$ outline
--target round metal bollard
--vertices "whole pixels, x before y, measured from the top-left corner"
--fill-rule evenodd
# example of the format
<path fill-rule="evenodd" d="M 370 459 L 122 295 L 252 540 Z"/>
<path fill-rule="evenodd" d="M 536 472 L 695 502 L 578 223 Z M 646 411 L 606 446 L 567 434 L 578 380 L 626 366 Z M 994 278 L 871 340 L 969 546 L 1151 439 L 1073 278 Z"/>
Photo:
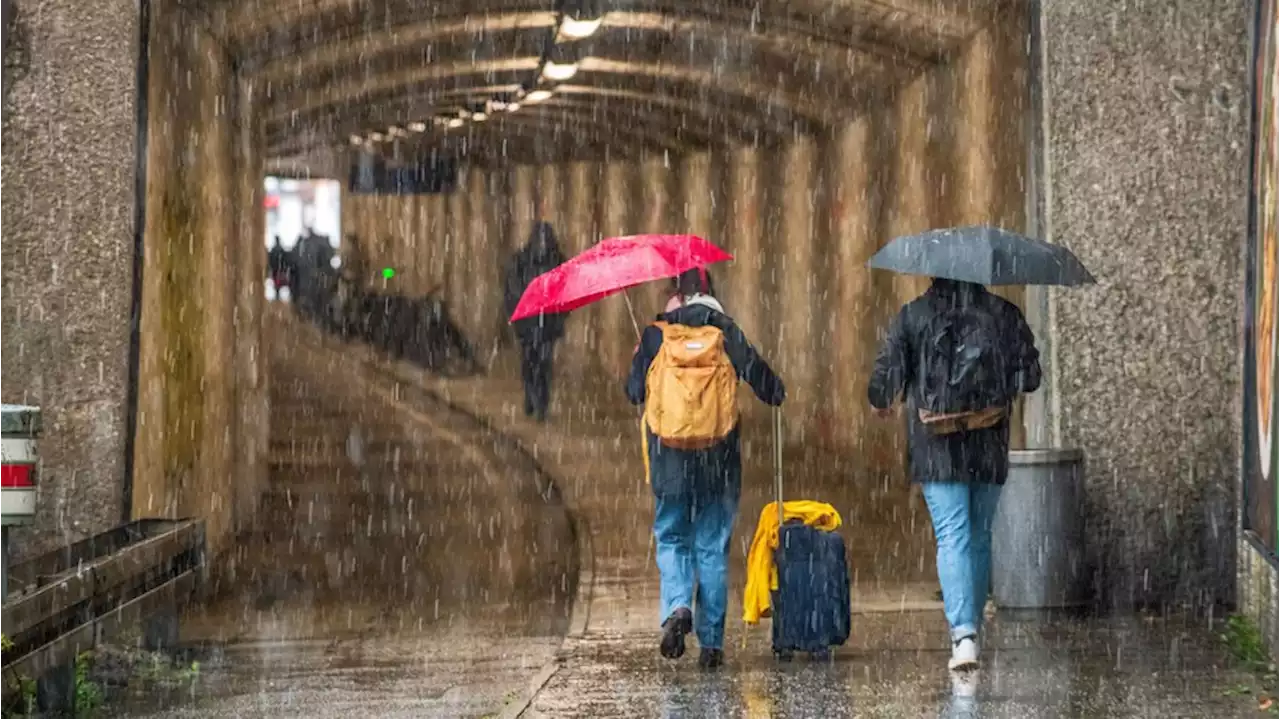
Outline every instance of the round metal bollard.
<path fill-rule="evenodd" d="M 1082 451 L 1072 449 L 1011 450 L 1009 476 L 1002 493 L 993 527 L 992 550 L 993 598 L 1000 609 L 1068 609 L 1084 607 L 1088 602 L 1088 578 L 1085 567 L 1084 547 Z"/>

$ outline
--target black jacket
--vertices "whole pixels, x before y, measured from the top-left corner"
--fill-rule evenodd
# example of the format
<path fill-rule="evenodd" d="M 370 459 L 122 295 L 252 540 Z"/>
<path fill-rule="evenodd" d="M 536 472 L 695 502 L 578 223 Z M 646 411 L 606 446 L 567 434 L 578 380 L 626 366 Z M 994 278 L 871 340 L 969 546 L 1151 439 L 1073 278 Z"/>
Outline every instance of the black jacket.
<path fill-rule="evenodd" d="M 657 318 L 670 323 L 693 327 L 714 326 L 724 333 L 726 351 L 739 378 L 746 382 L 761 401 L 774 406 L 780 405 L 785 400 L 785 388 L 781 380 L 748 341 L 743 333 L 728 316 L 710 307 L 695 304 L 681 307 Z M 663 342 L 663 333 L 659 327 L 651 325 L 643 332 L 626 385 L 627 396 L 632 404 L 642 404 L 645 400 L 648 371 Z"/>
<path fill-rule="evenodd" d="M 504 304 L 507 318 L 511 316 L 530 283 L 538 276 L 563 264 L 564 260 L 550 226 L 545 223 L 537 223 L 528 243 L 509 260 L 504 272 Z M 523 343 L 555 342 L 564 336 L 565 318 L 564 314 L 550 314 L 527 318 L 513 323 L 516 334 Z"/>
<path fill-rule="evenodd" d="M 991 313 L 1000 328 L 1001 346 L 996 349 L 1007 359 L 1010 374 L 1008 386 L 1019 392 L 1033 392 L 1040 386 L 1041 370 L 1033 335 L 1018 307 L 972 283 L 936 280 L 928 291 L 902 308 L 893 322 L 877 356 L 868 388 L 868 397 L 872 407 L 885 408 L 904 397 L 907 406 L 909 464 L 911 481 L 970 481 L 1002 484 L 1007 477 L 1010 424 L 1008 418 L 991 428 L 938 436 L 931 433 L 919 419 L 915 388 L 918 354 L 925 329 L 933 318 L 946 309 L 976 306 Z"/>

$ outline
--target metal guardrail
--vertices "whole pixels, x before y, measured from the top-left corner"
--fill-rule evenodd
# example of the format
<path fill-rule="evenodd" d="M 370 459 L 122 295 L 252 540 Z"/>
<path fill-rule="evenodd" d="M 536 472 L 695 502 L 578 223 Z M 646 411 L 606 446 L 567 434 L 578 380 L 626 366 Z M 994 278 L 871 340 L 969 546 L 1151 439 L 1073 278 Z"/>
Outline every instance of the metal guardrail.
<path fill-rule="evenodd" d="M 8 695 L 18 683 L 17 677 L 38 678 L 52 668 L 67 666 L 80 652 L 157 612 L 173 610 L 192 596 L 203 574 L 205 545 L 203 520 L 139 520 L 10 567 L 10 593 L 4 599 L 0 620 L 7 643 L 3 653 L 4 695 Z"/>

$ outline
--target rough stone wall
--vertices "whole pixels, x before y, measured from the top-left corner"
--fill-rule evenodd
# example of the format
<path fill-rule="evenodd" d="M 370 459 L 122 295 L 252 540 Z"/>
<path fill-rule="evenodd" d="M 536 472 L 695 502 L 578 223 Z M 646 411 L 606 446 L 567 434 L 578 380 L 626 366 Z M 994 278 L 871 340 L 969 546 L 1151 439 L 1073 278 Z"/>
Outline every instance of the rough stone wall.
<path fill-rule="evenodd" d="M 129 344 L 133 261 L 138 5 L 98 0 L 51 0 L 13 4 L 14 20 L 4 62 L 3 241 L 0 252 L 3 291 L 0 330 L 3 358 L 0 392 L 4 401 L 40 405 L 44 410 L 37 525 L 14 533 L 15 560 L 108 528 L 118 523 L 123 513 Z"/>
<path fill-rule="evenodd" d="M 1052 292 L 1048 303 L 1055 368 L 1057 441 L 1086 450 L 1088 536 L 1098 592 L 1116 607 L 1151 602 L 1199 605 L 1230 598 L 1235 579 L 1234 488 L 1240 465 L 1240 378 L 1242 259 L 1246 221 L 1248 106 L 1247 60 L 1251 6 L 1246 0 L 1157 0 L 1126 2 L 1043 2 L 1047 238 L 1071 248 L 1098 277 L 1097 287 Z"/>

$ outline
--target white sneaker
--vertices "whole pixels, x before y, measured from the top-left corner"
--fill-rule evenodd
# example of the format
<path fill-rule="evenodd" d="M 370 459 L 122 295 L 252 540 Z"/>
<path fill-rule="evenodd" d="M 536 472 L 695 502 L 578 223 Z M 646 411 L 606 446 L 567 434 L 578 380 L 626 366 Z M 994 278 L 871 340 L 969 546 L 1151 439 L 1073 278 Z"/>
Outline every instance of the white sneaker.
<path fill-rule="evenodd" d="M 948 664 L 949 669 L 953 671 L 970 670 L 978 668 L 978 647 L 975 638 L 970 636 L 954 642 L 952 656 Z"/>

